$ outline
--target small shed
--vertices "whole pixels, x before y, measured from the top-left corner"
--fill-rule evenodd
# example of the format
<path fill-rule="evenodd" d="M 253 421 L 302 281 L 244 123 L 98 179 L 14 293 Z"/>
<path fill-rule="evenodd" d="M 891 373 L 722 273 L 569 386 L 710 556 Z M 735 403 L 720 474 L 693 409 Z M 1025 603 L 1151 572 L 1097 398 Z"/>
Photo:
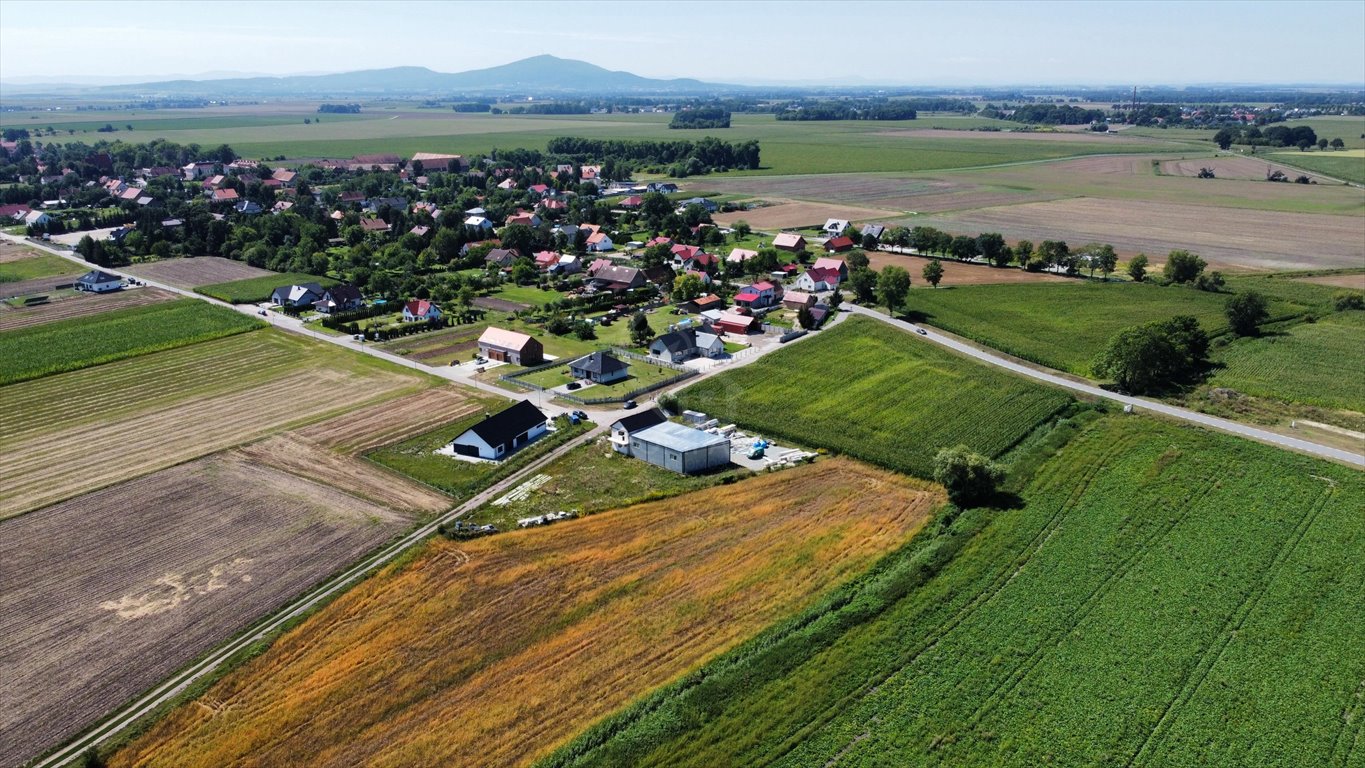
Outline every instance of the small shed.
<path fill-rule="evenodd" d="M 684 474 L 693 474 L 724 466 L 730 462 L 730 443 L 728 438 L 666 421 L 630 434 L 629 442 L 629 455 L 655 465 Z"/>

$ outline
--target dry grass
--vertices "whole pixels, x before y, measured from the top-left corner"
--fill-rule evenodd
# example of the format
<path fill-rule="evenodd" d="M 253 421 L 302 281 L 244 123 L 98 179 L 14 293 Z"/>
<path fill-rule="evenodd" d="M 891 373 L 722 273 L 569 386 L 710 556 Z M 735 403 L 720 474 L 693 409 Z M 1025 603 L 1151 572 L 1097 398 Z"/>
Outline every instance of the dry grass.
<path fill-rule="evenodd" d="M 111 760 L 116 766 L 308 765 L 312 766 L 525 765 L 607 713 L 690 670 L 801 607 L 910 537 L 942 497 L 912 481 L 846 460 L 833 461 L 554 526 L 463 543 L 435 541 L 410 566 L 372 578 L 278 641 L 268 652 L 218 683 L 199 702 L 183 706 Z"/>
<path fill-rule="evenodd" d="M 41 252 L 23 245 L 6 240 L 0 240 L 0 264 L 19 261 L 41 255 Z"/>
<path fill-rule="evenodd" d="M 368 551 L 408 524 L 410 519 L 327 486 L 245 460 L 231 453 L 198 460 L 0 523 L 0 561 L 4 567 L 4 587 L 0 592 L 0 763 L 14 766 L 71 736 L 114 707 L 143 690 L 337 568 Z"/>
<path fill-rule="evenodd" d="M 1068 278 L 1050 274 L 1029 272 L 1015 268 L 1000 269 L 985 264 L 960 262 L 949 259 L 940 259 L 944 273 L 939 287 L 1016 283 L 1069 282 Z M 913 288 L 931 287 L 922 277 L 922 269 L 932 260 L 924 257 L 869 251 L 868 255 L 871 266 L 877 270 L 888 265 L 900 266 L 910 272 Z"/>
<path fill-rule="evenodd" d="M 127 272 L 136 276 L 168 284 L 181 289 L 192 289 L 200 286 L 266 276 L 274 273 L 268 270 L 254 267 L 244 263 L 220 257 L 203 257 L 172 259 L 137 265 L 126 268 Z"/>
<path fill-rule="evenodd" d="M 747 211 L 714 214 L 713 218 L 719 224 L 728 225 L 738 220 L 744 220 L 758 230 L 777 230 L 787 228 L 798 228 L 823 225 L 827 219 L 834 218 L 861 221 L 902 215 L 902 211 L 837 204 L 816 203 L 792 201 L 774 201 L 772 205 Z"/>
<path fill-rule="evenodd" d="M 92 315 L 114 310 L 147 305 L 180 298 L 175 294 L 154 288 L 124 290 L 105 294 L 83 293 L 60 298 L 50 303 L 36 306 L 11 309 L 8 305 L 0 305 L 0 332 L 74 318 Z"/>
<path fill-rule="evenodd" d="M 1354 273 L 1350 274 L 1327 275 L 1304 278 L 1300 279 L 1305 282 L 1356 290 L 1365 292 L 1365 273 Z"/>
<path fill-rule="evenodd" d="M 455 422 L 485 407 L 476 391 L 451 385 L 432 389 L 396 400 L 356 410 L 298 431 L 298 435 L 327 448 L 349 455 L 359 455 L 379 446 L 395 443 L 432 430 L 442 425 Z"/>
<path fill-rule="evenodd" d="M 272 331 L 260 331 L 12 385 L 2 389 L 7 407 L 0 411 L 0 465 L 5 466 L 5 482 L 0 489 L 1 519 L 349 409 L 427 387 L 428 378 L 313 342 Z"/>

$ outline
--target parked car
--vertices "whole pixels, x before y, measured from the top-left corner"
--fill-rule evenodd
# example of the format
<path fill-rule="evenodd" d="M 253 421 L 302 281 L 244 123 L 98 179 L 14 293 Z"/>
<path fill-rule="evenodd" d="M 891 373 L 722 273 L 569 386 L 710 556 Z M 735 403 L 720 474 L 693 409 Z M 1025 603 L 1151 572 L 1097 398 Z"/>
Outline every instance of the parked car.
<path fill-rule="evenodd" d="M 627 410 L 633 409 L 637 407 L 636 401 L 632 400 L 626 400 L 623 404 L 623 408 Z"/>
<path fill-rule="evenodd" d="M 921 328 L 919 328 L 915 330 L 919 335 L 928 336 L 927 331 Z"/>

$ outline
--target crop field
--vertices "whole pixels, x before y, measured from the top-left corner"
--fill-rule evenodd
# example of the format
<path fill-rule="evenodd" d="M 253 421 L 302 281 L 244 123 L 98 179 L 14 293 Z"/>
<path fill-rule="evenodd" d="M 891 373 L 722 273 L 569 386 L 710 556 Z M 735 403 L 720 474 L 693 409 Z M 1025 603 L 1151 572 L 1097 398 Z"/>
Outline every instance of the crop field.
<path fill-rule="evenodd" d="M 337 280 L 301 273 L 270 273 L 263 276 L 197 286 L 196 292 L 233 304 L 256 303 L 267 301 L 274 290 L 282 286 L 310 282 L 316 282 L 326 287 L 337 284 Z"/>
<path fill-rule="evenodd" d="M 170 292 L 152 288 L 124 290 L 106 294 L 80 293 L 58 298 L 48 303 L 29 307 L 14 308 L 0 303 L 0 332 L 99 314 L 115 310 L 143 306 L 177 300 L 179 296 Z"/>
<path fill-rule="evenodd" d="M 170 259 L 135 265 L 123 269 L 130 274 L 183 289 L 194 289 L 199 287 L 255 278 L 285 278 L 285 276 L 238 261 L 219 257 L 202 256 L 193 258 Z M 272 286 L 266 293 L 274 288 L 279 286 Z M 288 284 L 287 280 L 279 285 Z"/>
<path fill-rule="evenodd" d="M 1328 408 L 1343 409 L 1365 414 L 1365 312 L 1353 311 L 1328 315 L 1314 323 L 1301 323 L 1267 337 L 1237 339 L 1214 353 L 1214 360 L 1224 365 L 1209 381 L 1210 386 L 1230 388 L 1245 394 Z"/>
<path fill-rule="evenodd" d="M 814 226 L 818 227 L 831 217 L 853 221 L 864 221 L 885 218 L 892 218 L 904 215 L 903 211 L 838 204 L 775 200 L 769 200 L 771 204 L 745 211 L 715 214 L 713 218 L 719 225 L 728 226 L 739 220 L 744 220 L 756 229 L 769 231 L 804 228 Z"/>
<path fill-rule="evenodd" d="M 96 316 L 74 318 L 0 334 L 0 386 L 92 366 L 223 337 L 260 328 L 259 320 L 196 300 L 184 299 L 171 302 L 161 302 L 109 311 Z"/>
<path fill-rule="evenodd" d="M 466 542 L 433 541 L 411 562 L 365 581 L 276 642 L 271 649 L 214 685 L 197 701 L 182 707 L 110 760 L 112 766 L 313 765 L 524 765 L 544 755 L 598 717 L 695 668 L 814 600 L 905 542 L 942 498 L 919 483 L 845 460 L 833 461 L 552 526 Z"/>
<path fill-rule="evenodd" d="M 452 385 L 429 389 L 419 393 L 355 410 L 297 431 L 298 436 L 345 455 L 357 455 L 381 446 L 401 441 L 466 417 L 487 407 L 487 401 L 499 402 L 474 390 Z"/>
<path fill-rule="evenodd" d="M 1246 156 L 1223 156 L 1204 159 L 1172 160 L 1161 163 L 1161 172 L 1165 174 L 1184 176 L 1197 176 L 1202 168 L 1209 168 L 1215 172 L 1216 179 L 1243 179 L 1264 181 L 1267 175 L 1275 169 L 1294 177 L 1304 174 L 1300 171 L 1265 158 Z M 1319 183 L 1331 183 L 1324 179 L 1309 176 Z"/>
<path fill-rule="evenodd" d="M 0 520 L 83 493 L 287 429 L 426 388 L 429 380 L 415 372 L 294 336 L 267 329 L 6 386 L 3 390 L 6 408 L 0 411 L 0 465 L 5 466 L 5 482 L 0 488 Z"/>
<path fill-rule="evenodd" d="M 1253 443 L 1148 419 L 1115 416 L 1087 426 L 1017 489 L 1024 502 L 1012 509 L 965 511 L 947 531 L 921 537 L 839 595 L 605 721 L 541 766 L 705 766 L 719 765 L 842 766 L 997 765 L 1264 766 L 1359 765 L 1365 664 L 1357 629 L 1365 620 L 1359 586 L 1365 578 L 1365 483 L 1360 472 Z"/>
<path fill-rule="evenodd" d="M 57 256 L 30 251 L 24 249 L 19 251 L 20 257 L 0 262 L 0 283 L 15 283 L 43 278 L 67 275 L 82 275 L 81 268 L 72 262 Z"/>
<path fill-rule="evenodd" d="M 1279 270 L 1358 267 L 1361 260 L 1360 217 L 1250 210 L 1136 200 L 1081 198 L 1011 205 L 932 216 L 920 216 L 899 223 L 932 226 L 955 233 L 1001 232 L 1009 241 L 1059 239 L 1075 244 L 1093 241 L 1111 243 L 1123 256 L 1145 253 L 1159 261 L 1172 249 L 1186 249 L 1198 253 L 1216 268 L 1234 267 L 1257 270 Z"/>
<path fill-rule="evenodd" d="M 315 482 L 227 453 L 195 461 L 91 493 L 0 524 L 0 563 L 4 564 L 5 589 L 0 590 L 0 744 L 0 764 L 16 765 L 69 737 L 334 570 L 381 543 L 408 525 L 410 518 Z"/>
<path fill-rule="evenodd" d="M 1065 284 L 1021 284 L 915 291 L 909 300 L 911 317 L 1026 360 L 1082 376 L 1089 375 L 1092 361 L 1117 332 L 1131 326 L 1184 314 L 1196 317 L 1210 334 L 1227 330 L 1224 308 L 1227 295 L 1197 291 L 1188 287 L 1120 282 L 1106 283 L 1070 280 Z M 1276 301 L 1270 306 L 1275 317 L 1284 317 L 1304 311 L 1302 306 Z"/>
<path fill-rule="evenodd" d="M 944 274 L 938 288 L 979 285 L 1026 283 L 1032 284 L 1071 283 L 1075 280 L 1060 275 L 1041 272 L 1029 272 L 1022 269 L 1008 268 L 996 268 L 984 263 L 962 262 L 951 259 L 940 259 Z M 885 266 L 894 265 L 906 269 L 911 275 L 913 288 L 933 288 L 922 277 L 922 270 L 932 259 L 924 257 L 870 250 L 867 254 L 872 268 L 879 271 Z M 910 303 L 915 304 L 913 298 Z"/>
<path fill-rule="evenodd" d="M 932 458 L 939 449 L 963 443 L 991 457 L 1002 453 L 1072 401 L 1063 392 L 1034 384 L 962 358 L 869 318 L 852 317 L 794 346 L 774 352 L 755 363 L 709 378 L 679 392 L 682 407 L 702 411 L 727 423 L 733 422 L 765 435 L 789 439 L 799 444 L 829 448 L 922 478 L 930 475 Z"/>

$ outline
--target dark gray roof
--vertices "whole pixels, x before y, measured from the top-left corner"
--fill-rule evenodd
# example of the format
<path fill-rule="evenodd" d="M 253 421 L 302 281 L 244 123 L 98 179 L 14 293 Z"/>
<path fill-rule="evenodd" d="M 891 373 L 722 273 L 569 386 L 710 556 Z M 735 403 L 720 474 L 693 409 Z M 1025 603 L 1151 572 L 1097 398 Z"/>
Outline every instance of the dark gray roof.
<path fill-rule="evenodd" d="M 546 422 L 548 417 L 528 400 L 524 400 L 486 418 L 466 431 L 473 432 L 490 446 L 509 444 L 514 437 Z"/>
<path fill-rule="evenodd" d="M 668 421 L 665 415 L 659 408 L 651 408 L 642 412 L 623 417 L 610 426 L 614 430 L 619 428 L 631 433 Z"/>
<path fill-rule="evenodd" d="M 605 374 L 628 369 L 628 365 L 608 353 L 601 351 L 596 351 L 570 365 L 571 368 L 597 374 Z"/>
<path fill-rule="evenodd" d="M 122 277 L 108 273 L 101 270 L 93 270 L 80 277 L 77 282 L 85 284 L 102 283 L 107 282 L 120 281 Z"/>
<path fill-rule="evenodd" d="M 876 224 L 867 224 L 862 227 L 861 232 L 863 236 L 870 234 L 879 239 L 883 236 L 886 228 L 884 225 Z"/>
<path fill-rule="evenodd" d="M 357 301 L 363 298 L 361 291 L 354 286 L 348 285 L 337 285 L 327 289 L 324 295 L 330 296 L 333 301 L 338 303 L 352 301 Z"/>
<path fill-rule="evenodd" d="M 654 344 L 662 344 L 671 353 L 685 352 L 696 347 L 695 332 L 691 329 L 683 329 L 665 334 L 655 339 Z"/>

